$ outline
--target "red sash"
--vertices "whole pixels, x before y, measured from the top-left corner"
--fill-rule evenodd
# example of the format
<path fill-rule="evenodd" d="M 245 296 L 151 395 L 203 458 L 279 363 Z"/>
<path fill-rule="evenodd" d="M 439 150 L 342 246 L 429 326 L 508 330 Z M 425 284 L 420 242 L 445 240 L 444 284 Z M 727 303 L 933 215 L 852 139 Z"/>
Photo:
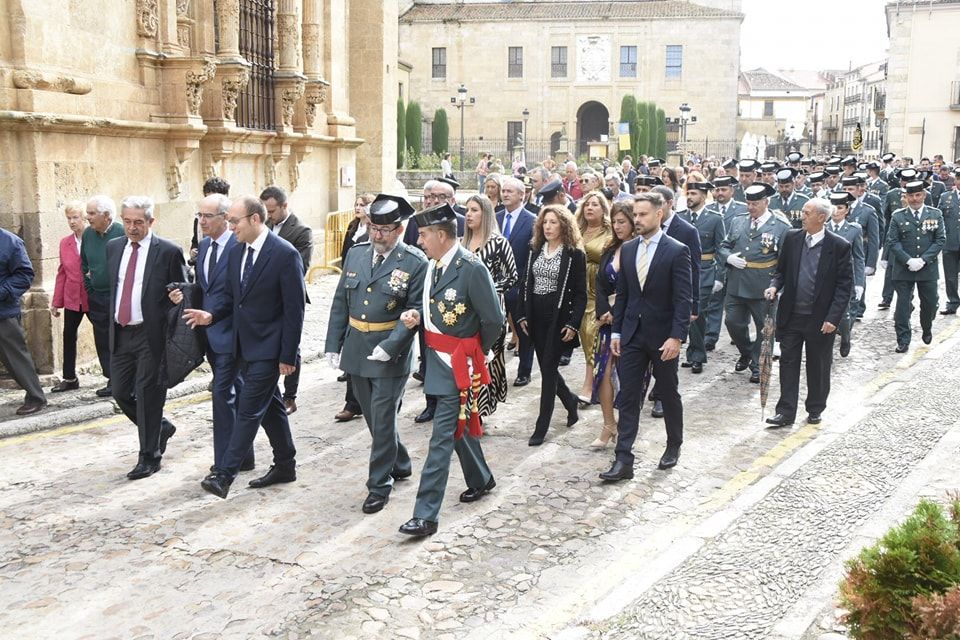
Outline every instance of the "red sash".
<path fill-rule="evenodd" d="M 478 396 L 481 384 L 490 384 L 491 380 L 478 334 L 463 338 L 425 330 L 424 332 L 426 345 L 431 349 L 451 355 L 451 366 L 455 383 L 460 393 L 460 412 L 454 439 L 461 439 L 467 422 L 467 399 L 472 390 L 474 399 L 471 404 L 469 420 L 471 436 L 479 438 L 483 434 L 478 411 Z M 474 371 L 471 376 L 468 359 L 472 360 Z"/>

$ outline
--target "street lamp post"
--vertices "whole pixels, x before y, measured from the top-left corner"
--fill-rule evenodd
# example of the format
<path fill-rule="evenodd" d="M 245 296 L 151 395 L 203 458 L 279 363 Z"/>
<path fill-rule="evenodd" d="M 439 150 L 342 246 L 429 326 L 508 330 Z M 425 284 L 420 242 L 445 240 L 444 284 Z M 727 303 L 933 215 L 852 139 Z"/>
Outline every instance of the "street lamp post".
<path fill-rule="evenodd" d="M 679 108 L 681 114 L 680 118 L 682 142 L 686 145 L 687 139 L 687 124 L 689 120 L 689 112 L 693 109 L 686 103 L 682 103 Z"/>
<path fill-rule="evenodd" d="M 462 173 L 464 169 L 465 140 L 464 135 L 464 112 L 467 101 L 467 89 L 462 82 L 457 90 L 456 104 L 460 112 L 460 138 L 459 161 L 459 169 Z"/>
<path fill-rule="evenodd" d="M 522 112 L 523 120 L 523 129 L 522 133 L 523 137 L 522 145 L 523 163 L 526 167 L 527 157 L 527 124 L 530 113 L 528 109 L 524 108 Z"/>

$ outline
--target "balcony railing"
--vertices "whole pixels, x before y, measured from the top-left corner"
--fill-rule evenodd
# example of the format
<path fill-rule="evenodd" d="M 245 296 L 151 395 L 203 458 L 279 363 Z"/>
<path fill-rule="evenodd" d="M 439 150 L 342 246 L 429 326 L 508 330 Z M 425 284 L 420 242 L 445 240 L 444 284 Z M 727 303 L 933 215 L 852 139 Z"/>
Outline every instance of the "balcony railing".
<path fill-rule="evenodd" d="M 873 108 L 880 118 L 885 112 L 885 105 L 886 97 L 885 93 L 876 93 L 874 96 L 874 104 Z"/>
<path fill-rule="evenodd" d="M 843 126 L 855 126 L 859 120 L 859 118 L 855 117 L 851 117 L 847 118 L 843 118 Z"/>
<path fill-rule="evenodd" d="M 552 63 L 551 68 L 551 78 L 567 78 L 567 63 Z"/>
<path fill-rule="evenodd" d="M 857 94 L 846 95 L 844 99 L 845 104 L 851 104 L 858 103 L 862 102 L 863 97 L 862 94 L 857 93 Z"/>
<path fill-rule="evenodd" d="M 950 109 L 955 110 L 960 110 L 960 80 L 951 82 Z"/>

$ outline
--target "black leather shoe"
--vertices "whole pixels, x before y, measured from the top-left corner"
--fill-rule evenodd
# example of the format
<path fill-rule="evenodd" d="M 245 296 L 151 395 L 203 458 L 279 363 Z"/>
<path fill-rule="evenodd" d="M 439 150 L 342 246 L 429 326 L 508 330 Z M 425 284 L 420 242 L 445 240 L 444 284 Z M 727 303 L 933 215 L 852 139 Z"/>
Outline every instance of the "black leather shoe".
<path fill-rule="evenodd" d="M 16 414 L 19 416 L 31 415 L 39 412 L 47 406 L 46 400 L 41 401 L 31 400 L 26 402 L 16 410 Z"/>
<path fill-rule="evenodd" d="M 957 309 L 952 307 L 948 307 L 940 311 L 941 316 L 942 315 L 956 315 L 957 313 Z"/>
<path fill-rule="evenodd" d="M 897 347 L 895 348 L 895 352 L 898 353 L 903 353 L 907 352 L 909 348 L 909 344 L 907 343 L 898 343 Z"/>
<path fill-rule="evenodd" d="M 255 461 L 251 459 L 252 460 L 244 460 L 242 464 L 240 465 L 239 470 L 244 472 L 246 471 L 250 471 L 255 469 Z"/>
<path fill-rule="evenodd" d="M 575 404 L 572 409 L 568 409 L 568 414 L 566 424 L 567 427 L 571 427 L 575 425 L 579 420 L 579 413 L 578 406 Z"/>
<path fill-rule="evenodd" d="M 337 382 L 345 382 L 348 378 L 348 374 L 344 373 L 337 377 Z"/>
<path fill-rule="evenodd" d="M 403 472 L 395 470 L 390 472 L 390 474 L 393 479 L 398 481 L 407 479 L 411 477 L 413 471 L 409 470 Z"/>
<path fill-rule="evenodd" d="M 530 382 L 530 376 L 517 376 L 512 386 L 519 387 L 527 386 Z"/>
<path fill-rule="evenodd" d="M 272 465 L 265 475 L 250 481 L 248 485 L 253 488 L 261 488 L 280 483 L 290 483 L 296 481 L 296 471 L 295 464 L 290 463 L 282 466 L 276 465 Z"/>
<path fill-rule="evenodd" d="M 434 409 L 428 405 L 419 415 L 415 417 L 414 422 L 420 424 L 432 421 L 434 417 Z"/>
<path fill-rule="evenodd" d="M 683 368 L 689 368 L 691 367 L 693 363 L 689 361 L 683 361 L 680 366 Z"/>
<path fill-rule="evenodd" d="M 851 343 L 849 339 L 841 338 L 840 348 L 839 350 L 840 356 L 845 358 L 849 355 L 851 348 Z"/>
<path fill-rule="evenodd" d="M 105 398 L 106 397 L 112 397 L 112 388 L 110 384 L 108 384 L 104 387 L 99 389 L 95 392 L 97 397 Z"/>
<path fill-rule="evenodd" d="M 72 380 L 61 380 L 58 384 L 51 388 L 51 392 L 56 393 L 79 389 L 79 382 L 77 378 Z"/>
<path fill-rule="evenodd" d="M 539 434 L 535 432 L 533 435 L 531 435 L 528 441 L 528 446 L 539 446 L 543 443 L 545 438 L 545 434 Z"/>
<path fill-rule="evenodd" d="M 419 371 L 417 371 L 412 374 L 413 379 L 419 382 L 424 382 L 424 375 Z"/>
<path fill-rule="evenodd" d="M 807 415 L 807 424 L 821 424 L 822 420 L 821 414 L 818 413 L 814 414 L 812 413 Z"/>
<path fill-rule="evenodd" d="M 698 362 L 694 362 L 691 366 L 691 372 L 694 374 L 701 374 L 703 371 L 703 363 Z"/>
<path fill-rule="evenodd" d="M 662 402 L 659 400 L 655 400 L 654 405 L 651 411 L 651 416 L 655 418 L 662 418 L 664 415 Z"/>
<path fill-rule="evenodd" d="M 889 300 L 882 300 L 878 305 L 878 309 L 889 309 L 891 305 L 891 301 Z"/>
<path fill-rule="evenodd" d="M 399 532 L 409 536 L 422 537 L 432 535 L 437 531 L 438 523 L 418 518 L 413 518 L 399 527 Z"/>
<path fill-rule="evenodd" d="M 716 345 L 712 343 L 708 343 L 704 345 L 705 351 L 706 351 L 710 352 L 715 350 Z"/>
<path fill-rule="evenodd" d="M 470 488 L 460 494 L 459 499 L 460 502 L 465 503 L 473 502 L 479 500 L 484 495 L 492 490 L 496 485 L 495 479 L 491 476 L 491 478 L 486 485 L 481 488 L 476 489 Z"/>
<path fill-rule="evenodd" d="M 227 497 L 232 481 L 227 475 L 220 473 L 215 473 L 201 481 L 201 487 L 206 491 L 223 499 Z"/>
<path fill-rule="evenodd" d="M 127 478 L 131 480 L 135 480 L 148 477 L 160 470 L 161 466 L 159 460 L 155 462 L 149 462 L 142 459 L 131 471 L 126 474 Z"/>
<path fill-rule="evenodd" d="M 373 494 L 369 494 L 362 504 L 362 512 L 366 514 L 372 514 L 381 511 L 388 502 L 389 498 L 385 496 L 381 496 Z"/>
<path fill-rule="evenodd" d="M 760 383 L 760 374 L 759 369 L 752 369 L 751 374 L 749 380 L 750 383 Z"/>
<path fill-rule="evenodd" d="M 668 445 L 658 464 L 658 469 L 664 470 L 675 467 L 677 464 L 679 459 L 680 447 Z"/>
<path fill-rule="evenodd" d="M 165 453 L 168 441 L 176 432 L 176 427 L 164 417 L 161 423 L 161 430 L 159 448 L 161 454 Z"/>
<path fill-rule="evenodd" d="M 569 365 L 571 360 L 571 356 L 566 354 L 565 354 L 560 357 L 559 362 L 559 366 L 565 366 Z"/>
<path fill-rule="evenodd" d="M 932 332 L 924 332 L 922 335 L 922 340 L 924 344 L 928 344 L 929 345 L 932 341 Z"/>
<path fill-rule="evenodd" d="M 750 367 L 750 362 L 749 358 L 740 357 L 735 365 L 735 372 L 741 372 L 745 370 Z"/>
<path fill-rule="evenodd" d="M 787 426 L 794 424 L 794 418 L 788 418 L 783 415 L 778 413 L 771 417 L 772 418 L 767 418 L 765 422 L 771 426 L 767 428 L 779 428 Z"/>
<path fill-rule="evenodd" d="M 606 482 L 614 482 L 632 479 L 634 476 L 633 468 L 624 463 L 616 460 L 608 471 L 600 473 L 599 477 Z"/>

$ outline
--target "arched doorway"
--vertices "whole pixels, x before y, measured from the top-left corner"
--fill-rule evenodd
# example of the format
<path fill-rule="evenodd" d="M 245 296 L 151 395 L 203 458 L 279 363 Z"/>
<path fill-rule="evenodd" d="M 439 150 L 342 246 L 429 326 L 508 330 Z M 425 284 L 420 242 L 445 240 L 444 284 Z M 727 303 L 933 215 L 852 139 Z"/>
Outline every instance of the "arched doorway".
<path fill-rule="evenodd" d="M 554 132 L 550 137 L 550 157 L 554 157 L 560 149 L 562 133 L 560 132 Z"/>
<path fill-rule="evenodd" d="M 603 104 L 595 101 L 589 101 L 582 104 L 577 113 L 577 157 L 588 154 L 588 143 L 592 141 L 599 141 L 603 135 L 607 135 L 609 130 L 609 111 Z"/>

